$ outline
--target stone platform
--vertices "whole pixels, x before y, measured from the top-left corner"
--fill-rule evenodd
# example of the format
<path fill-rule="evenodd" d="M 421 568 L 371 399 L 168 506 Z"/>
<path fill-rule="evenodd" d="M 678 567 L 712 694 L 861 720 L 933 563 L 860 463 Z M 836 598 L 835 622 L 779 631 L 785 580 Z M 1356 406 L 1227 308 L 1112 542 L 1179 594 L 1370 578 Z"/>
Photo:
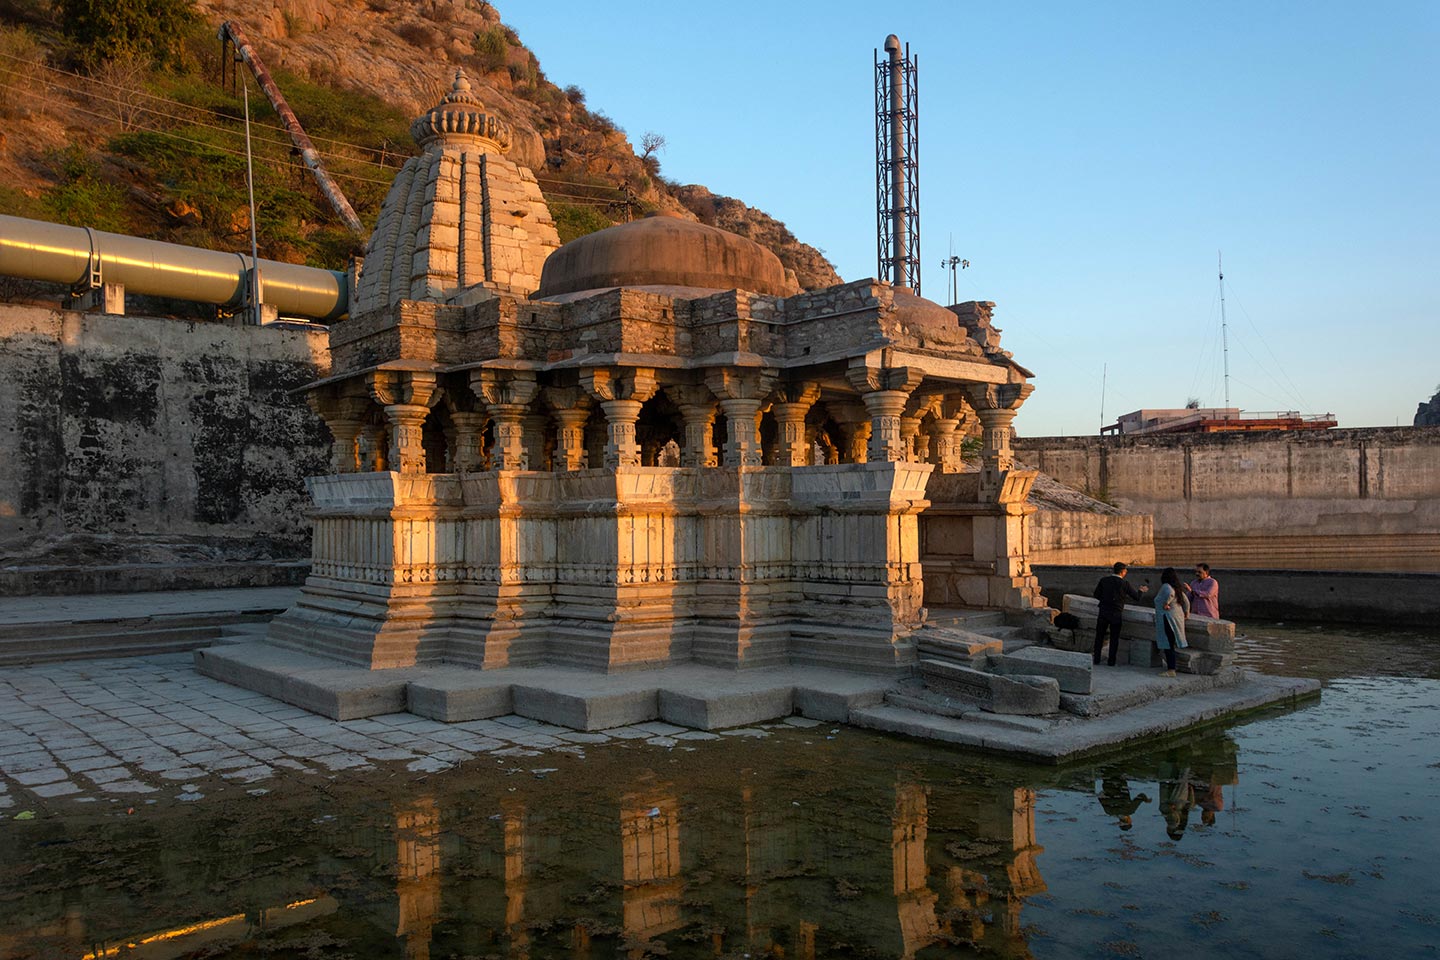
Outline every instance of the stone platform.
<path fill-rule="evenodd" d="M 295 587 L 261 587 L 60 596 L 0 597 L 0 666 L 98 658 L 182 652 L 224 641 L 227 636 L 263 635 L 266 622 L 295 603 L 300 590 Z"/>
<path fill-rule="evenodd" d="M 687 664 L 608 674 L 555 666 L 479 670 L 449 665 L 372 670 L 259 643 L 241 643 L 195 651 L 196 669 L 204 675 L 259 692 L 334 719 L 349 720 L 405 711 L 435 720 L 461 722 L 513 714 L 582 731 L 594 731 L 657 720 L 702 731 L 738 727 L 793 715 L 945 742 L 1039 762 L 1060 763 L 1272 705 L 1291 705 L 1320 691 L 1316 681 L 1269 677 L 1233 669 L 1217 676 L 1162 677 L 1143 667 L 1099 668 L 1089 695 L 1066 694 L 1065 711 L 1042 717 L 996 715 L 958 701 L 948 705 L 915 681 L 816 668 L 782 666 L 741 671 Z"/>

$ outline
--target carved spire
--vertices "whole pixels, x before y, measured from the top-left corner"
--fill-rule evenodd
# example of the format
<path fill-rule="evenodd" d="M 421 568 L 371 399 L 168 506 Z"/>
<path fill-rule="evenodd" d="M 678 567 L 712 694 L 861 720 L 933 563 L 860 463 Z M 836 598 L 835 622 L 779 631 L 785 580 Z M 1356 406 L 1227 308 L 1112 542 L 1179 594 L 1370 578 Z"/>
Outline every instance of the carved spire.
<path fill-rule="evenodd" d="M 470 83 L 463 70 L 457 68 L 451 89 L 437 105 L 414 120 L 409 131 L 417 143 L 424 148 L 437 141 L 444 143 L 470 143 L 492 148 L 494 152 L 505 153 L 510 149 L 512 142 L 512 129 L 510 124 L 495 115 L 487 113 L 483 104 L 472 92 Z"/>

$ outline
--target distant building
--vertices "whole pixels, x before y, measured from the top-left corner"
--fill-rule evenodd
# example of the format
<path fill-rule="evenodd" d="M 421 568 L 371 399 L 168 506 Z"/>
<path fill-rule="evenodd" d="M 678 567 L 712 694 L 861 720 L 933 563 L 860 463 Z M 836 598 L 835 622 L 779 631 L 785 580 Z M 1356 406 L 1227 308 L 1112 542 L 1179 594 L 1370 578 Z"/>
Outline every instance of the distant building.
<path fill-rule="evenodd" d="M 1177 409 L 1142 409 L 1120 416 L 1115 423 L 1101 428 L 1101 435 L 1134 435 L 1152 433 L 1212 433 L 1232 431 L 1318 430 L 1334 428 L 1338 424 L 1333 414 L 1301 414 L 1295 411 L 1277 411 L 1255 412 L 1232 407 L 1220 408 L 1185 407 Z"/>

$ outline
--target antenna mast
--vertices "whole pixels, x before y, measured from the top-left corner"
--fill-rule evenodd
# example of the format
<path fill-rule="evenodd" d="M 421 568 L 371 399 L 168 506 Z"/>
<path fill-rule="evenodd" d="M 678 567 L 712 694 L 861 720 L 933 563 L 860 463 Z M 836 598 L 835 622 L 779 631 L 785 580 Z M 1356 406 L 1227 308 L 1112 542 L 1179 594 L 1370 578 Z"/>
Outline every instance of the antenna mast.
<path fill-rule="evenodd" d="M 1220 306 L 1222 325 L 1222 345 L 1224 376 L 1224 398 L 1226 407 L 1230 407 L 1230 378 L 1228 358 L 1228 328 L 1225 312 L 1223 262 L 1221 253 L 1217 251 L 1217 267 L 1219 276 Z"/>
<path fill-rule="evenodd" d="M 1100 411 L 1100 426 L 1103 432 L 1105 425 L 1105 406 L 1106 392 L 1108 377 L 1108 362 L 1102 366 L 1102 391 Z"/>
<path fill-rule="evenodd" d="M 877 188 L 878 278 L 920 293 L 918 186 L 918 113 L 917 58 L 912 58 L 906 44 L 902 58 L 900 40 L 893 34 L 886 38 L 884 60 L 876 50 L 874 66 L 875 70 Z"/>

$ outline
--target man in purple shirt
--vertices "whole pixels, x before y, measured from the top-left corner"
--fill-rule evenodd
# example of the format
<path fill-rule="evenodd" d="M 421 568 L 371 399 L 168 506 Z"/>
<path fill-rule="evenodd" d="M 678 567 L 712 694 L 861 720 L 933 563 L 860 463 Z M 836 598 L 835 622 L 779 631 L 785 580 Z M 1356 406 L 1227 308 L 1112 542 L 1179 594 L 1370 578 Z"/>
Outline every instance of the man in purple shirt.
<path fill-rule="evenodd" d="M 1219 593 L 1218 581 L 1210 576 L 1210 566 L 1205 563 L 1197 563 L 1195 570 L 1196 578 L 1188 586 L 1191 598 L 1191 615 L 1219 619 L 1218 597 Z"/>

